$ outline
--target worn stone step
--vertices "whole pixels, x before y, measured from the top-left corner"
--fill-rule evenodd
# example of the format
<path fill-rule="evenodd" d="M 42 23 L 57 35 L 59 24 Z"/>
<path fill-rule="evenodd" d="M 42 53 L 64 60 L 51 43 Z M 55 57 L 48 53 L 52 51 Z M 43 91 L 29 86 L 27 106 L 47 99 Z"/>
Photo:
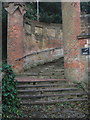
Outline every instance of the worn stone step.
<path fill-rule="evenodd" d="M 17 85 L 17 87 L 18 89 L 23 88 L 32 88 L 30 89 L 35 88 L 50 87 L 66 87 L 64 88 L 68 87 L 72 87 L 70 86 L 76 87 L 78 85 L 73 84 L 69 84 L 63 83 L 59 84 L 53 83 L 54 84 L 50 83 L 52 84 L 48 83 L 50 84 L 45 84 L 39 85 L 41 84 L 37 85 L 39 84 L 33 85 Z"/>
<path fill-rule="evenodd" d="M 51 88 L 47 89 L 35 89 L 23 90 L 18 90 L 19 93 L 24 93 L 37 92 L 53 92 L 66 91 L 75 91 L 79 89 L 77 88 L 56 88 L 50 89 Z"/>
<path fill-rule="evenodd" d="M 40 73 L 37 75 L 44 76 L 53 76 L 51 75 L 55 76 L 59 76 L 64 75 L 64 71 L 63 73 L 55 72 L 57 73 L 53 72 L 51 73 Z"/>
<path fill-rule="evenodd" d="M 56 79 L 65 78 L 65 76 L 63 75 L 58 76 L 52 75 L 46 76 L 48 75 L 43 76 L 45 75 L 40 75 L 38 76 L 32 76 L 32 78 L 37 78 L 50 79 Z"/>
<path fill-rule="evenodd" d="M 22 73 L 17 76 L 38 76 L 40 74 L 38 73 L 30 72 L 28 73 Z"/>
<path fill-rule="evenodd" d="M 36 66 L 29 69 L 20 74 L 19 75 L 19 76 L 23 76 L 24 77 L 25 76 L 33 78 L 49 79 L 56 79 L 65 78 L 64 73 L 64 58 L 62 58 L 64 57 L 60 58 L 56 60 L 51 61 L 51 62 Z"/>
<path fill-rule="evenodd" d="M 48 73 L 56 72 L 60 72 L 58 73 L 63 72 L 64 72 L 64 69 L 60 69 L 62 68 L 58 69 L 52 68 L 54 69 L 50 69 L 41 71 L 36 71 L 39 73 L 41 73 L 48 72 L 46 73 L 50 72 Z"/>
<path fill-rule="evenodd" d="M 38 98 L 51 97 L 56 97 L 69 96 L 81 96 L 86 95 L 88 94 L 84 92 L 82 93 L 66 93 L 58 94 L 54 94 L 42 95 L 18 95 L 19 97 L 25 99 Z"/>
<path fill-rule="evenodd" d="M 84 101 L 88 101 L 88 99 L 86 98 L 77 98 L 73 99 L 63 99 L 57 100 L 43 101 L 37 101 L 33 102 L 29 101 L 23 101 L 22 100 L 21 105 L 28 105 L 26 106 L 31 105 L 39 105 L 50 104 L 54 104 L 64 102 L 71 102 Z"/>
<path fill-rule="evenodd" d="M 35 67 L 29 69 L 30 69 L 23 72 L 27 72 L 30 71 L 30 72 L 34 71 L 34 72 L 37 72 L 37 71 L 56 70 L 56 69 L 59 69 L 59 70 L 64 70 L 64 64 L 63 64 L 62 63 L 60 64 L 60 63 L 56 64 L 54 62 L 52 65 L 48 65 L 51 64 L 50 62 L 49 64 L 47 63 L 46 65 L 35 66 Z M 62 65 L 61 65 L 62 64 Z"/>
<path fill-rule="evenodd" d="M 64 71 L 58 72 L 60 71 L 51 71 L 47 72 L 43 71 L 45 72 L 41 72 L 33 73 L 34 72 L 30 73 L 32 72 L 27 73 L 23 73 L 18 75 L 19 76 L 40 76 L 38 75 L 44 76 L 57 75 L 59 76 L 64 75 Z"/>
<path fill-rule="evenodd" d="M 27 76 L 32 78 L 35 79 L 64 79 L 66 77 L 64 75 L 58 76 L 53 75 L 51 76 L 43 76 L 37 75 L 39 76 Z"/>
<path fill-rule="evenodd" d="M 39 79 L 35 78 L 35 79 L 30 77 L 24 76 L 25 77 L 22 76 L 20 77 L 16 77 L 15 81 L 18 81 L 18 83 L 34 83 L 38 82 L 36 83 L 40 82 L 38 83 L 43 82 L 68 82 L 68 80 L 64 79 Z"/>

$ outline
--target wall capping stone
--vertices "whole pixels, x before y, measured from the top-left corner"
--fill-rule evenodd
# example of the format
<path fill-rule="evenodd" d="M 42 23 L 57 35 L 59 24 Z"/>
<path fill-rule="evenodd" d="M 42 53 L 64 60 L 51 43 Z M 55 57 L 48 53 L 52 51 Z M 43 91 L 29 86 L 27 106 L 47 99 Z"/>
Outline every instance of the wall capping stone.
<path fill-rule="evenodd" d="M 78 40 L 82 39 L 86 39 L 90 38 L 90 34 L 83 34 L 85 35 L 81 35 L 77 36 Z"/>
<path fill-rule="evenodd" d="M 80 17 L 90 17 L 90 14 L 83 14 L 85 15 L 80 15 Z"/>
<path fill-rule="evenodd" d="M 33 52 L 29 54 L 25 55 L 22 57 L 15 60 L 15 61 L 19 61 L 29 56 L 30 56 L 41 53 L 51 51 L 53 51 L 57 49 L 62 49 L 59 47 L 57 48 L 51 48 L 43 50 Z"/>
<path fill-rule="evenodd" d="M 29 18 L 24 17 L 24 23 L 31 25 L 31 23 L 34 23 L 35 25 L 39 24 L 37 25 L 42 27 L 42 24 L 48 27 L 49 24 L 49 28 L 51 26 L 55 27 L 53 26 L 56 26 L 62 29 L 62 24 L 58 24 L 52 23 L 48 24 L 50 23 L 39 22 L 34 20 L 27 19 Z"/>

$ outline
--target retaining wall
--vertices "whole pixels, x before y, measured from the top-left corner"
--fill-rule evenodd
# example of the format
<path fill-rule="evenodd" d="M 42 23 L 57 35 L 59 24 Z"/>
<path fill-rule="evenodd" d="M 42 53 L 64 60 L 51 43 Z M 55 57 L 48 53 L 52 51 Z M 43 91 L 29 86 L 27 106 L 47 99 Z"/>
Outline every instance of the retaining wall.
<path fill-rule="evenodd" d="M 29 68 L 37 65 L 46 63 L 59 58 L 63 56 L 63 45 L 62 32 L 62 28 L 61 24 L 48 24 L 40 22 L 34 21 L 32 21 L 28 19 L 24 19 L 24 33 L 25 35 L 23 43 L 24 45 L 24 58 L 23 56 L 24 62 L 24 69 L 29 69 Z"/>

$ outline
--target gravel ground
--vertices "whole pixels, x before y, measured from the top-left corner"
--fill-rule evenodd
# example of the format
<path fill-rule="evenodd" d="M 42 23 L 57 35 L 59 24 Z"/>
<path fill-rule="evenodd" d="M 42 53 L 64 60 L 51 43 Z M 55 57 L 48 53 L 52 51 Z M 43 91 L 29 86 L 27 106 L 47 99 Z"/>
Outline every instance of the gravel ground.
<path fill-rule="evenodd" d="M 22 107 L 23 112 L 22 113 L 22 118 L 88 118 L 89 120 L 88 114 L 89 116 L 88 108 L 88 106 L 87 102 L 76 102 L 72 103 L 64 102 L 65 103 L 60 103 L 52 105 L 41 105 L 43 106 L 38 105 L 26 107 Z M 23 110 L 27 109 L 26 110 L 26 111 Z"/>

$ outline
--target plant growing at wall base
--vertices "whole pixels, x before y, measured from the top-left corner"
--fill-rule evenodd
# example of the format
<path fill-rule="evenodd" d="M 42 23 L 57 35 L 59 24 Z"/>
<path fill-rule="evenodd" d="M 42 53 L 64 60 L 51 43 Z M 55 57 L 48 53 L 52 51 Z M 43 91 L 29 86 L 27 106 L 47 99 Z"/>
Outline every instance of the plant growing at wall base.
<path fill-rule="evenodd" d="M 3 118 L 9 118 L 19 115 L 19 109 L 20 105 L 19 98 L 17 96 L 17 92 L 16 85 L 17 83 L 13 80 L 15 79 L 15 75 L 10 65 L 6 64 L 3 64 L 2 67 L 2 71 L 4 74 L 2 80 L 2 112 Z"/>
<path fill-rule="evenodd" d="M 81 89 L 88 94 L 87 84 L 84 82 L 83 81 L 79 82 L 74 81 L 73 83 L 76 84 L 76 87 Z"/>

